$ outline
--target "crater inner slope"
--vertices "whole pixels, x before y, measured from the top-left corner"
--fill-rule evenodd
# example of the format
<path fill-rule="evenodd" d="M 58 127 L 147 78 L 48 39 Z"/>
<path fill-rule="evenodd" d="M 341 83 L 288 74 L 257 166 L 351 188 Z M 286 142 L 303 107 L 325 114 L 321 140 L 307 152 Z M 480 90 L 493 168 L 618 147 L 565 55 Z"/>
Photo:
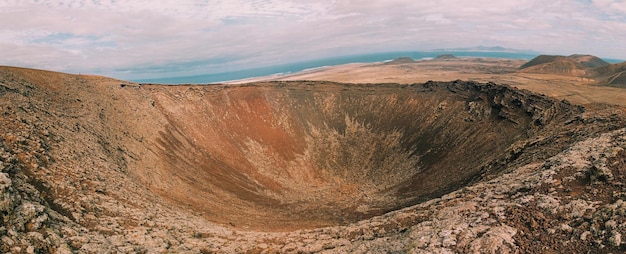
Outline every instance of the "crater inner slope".
<path fill-rule="evenodd" d="M 498 85 L 456 81 L 448 83 L 429 82 L 422 85 L 398 85 L 392 84 L 360 85 L 323 82 L 276 82 L 239 85 L 185 86 L 142 86 L 150 91 L 154 106 L 163 113 L 166 123 L 155 135 L 150 148 L 156 156 L 154 167 L 135 167 L 130 172 L 162 197 L 202 214 L 210 221 L 253 229 L 272 230 L 288 230 L 347 224 L 415 204 L 444 194 L 476 181 L 489 172 L 495 172 L 508 162 L 516 159 L 515 147 L 519 142 L 533 138 L 544 129 L 561 123 L 573 113 L 580 113 L 577 107 L 540 96 Z"/>

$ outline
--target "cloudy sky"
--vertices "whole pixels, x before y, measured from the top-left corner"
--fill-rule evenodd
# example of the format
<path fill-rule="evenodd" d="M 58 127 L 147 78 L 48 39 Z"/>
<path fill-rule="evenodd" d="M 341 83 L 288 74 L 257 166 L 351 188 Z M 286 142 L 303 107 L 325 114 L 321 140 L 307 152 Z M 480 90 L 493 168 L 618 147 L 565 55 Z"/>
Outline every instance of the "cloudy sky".
<path fill-rule="evenodd" d="M 127 79 L 149 78 L 214 73 L 334 56 L 391 51 L 415 51 L 439 48 L 469 47 L 481 45 L 533 50 L 553 54 L 589 53 L 607 58 L 626 59 L 626 2 L 622 0 L 438 0 L 426 1 L 404 0 L 160 0 L 0 0 L 0 65 L 23 66 L 75 73 L 92 73 Z"/>

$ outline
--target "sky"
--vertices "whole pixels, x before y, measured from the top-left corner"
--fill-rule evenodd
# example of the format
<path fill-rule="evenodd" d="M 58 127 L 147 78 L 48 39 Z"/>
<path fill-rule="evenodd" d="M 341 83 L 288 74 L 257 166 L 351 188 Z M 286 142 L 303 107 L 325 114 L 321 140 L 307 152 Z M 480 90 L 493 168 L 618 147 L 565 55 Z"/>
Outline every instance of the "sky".
<path fill-rule="evenodd" d="M 567 55 L 577 53 L 591 54 L 606 58 L 626 59 L 626 2 L 622 0 L 572 0 L 568 1 L 522 0 L 435 0 L 428 1 L 398 0 L 184 0 L 0 0 L 0 65 L 28 67 L 73 73 L 91 73 L 125 79 L 153 78 L 218 73 L 344 55 L 399 51 L 419 51 L 442 48 L 493 46 L 537 51 L 542 53 Z"/>

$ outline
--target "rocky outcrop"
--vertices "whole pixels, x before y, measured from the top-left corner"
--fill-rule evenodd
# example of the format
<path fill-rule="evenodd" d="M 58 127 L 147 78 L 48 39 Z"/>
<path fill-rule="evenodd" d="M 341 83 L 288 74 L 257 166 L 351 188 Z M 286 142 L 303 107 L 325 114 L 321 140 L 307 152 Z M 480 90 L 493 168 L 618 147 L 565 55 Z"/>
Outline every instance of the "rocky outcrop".
<path fill-rule="evenodd" d="M 342 84 L 327 82 L 273 82 L 236 85 L 186 86 L 145 85 L 92 76 L 80 76 L 15 68 L 0 68 L 0 90 L 0 163 L 0 249 L 4 252 L 218 252 L 226 253 L 249 252 L 358 252 L 362 250 L 385 252 L 580 252 L 621 251 L 625 222 L 622 186 L 626 152 L 624 111 L 609 108 L 588 109 L 503 85 L 457 81 L 407 85 L 387 84 Z"/>

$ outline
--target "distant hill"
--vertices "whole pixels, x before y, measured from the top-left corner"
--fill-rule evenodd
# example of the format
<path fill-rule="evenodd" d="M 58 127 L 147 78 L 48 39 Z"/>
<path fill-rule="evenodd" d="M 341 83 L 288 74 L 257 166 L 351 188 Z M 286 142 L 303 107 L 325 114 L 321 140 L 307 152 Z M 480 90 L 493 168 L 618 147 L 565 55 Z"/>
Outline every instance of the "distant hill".
<path fill-rule="evenodd" d="M 400 57 L 385 63 L 386 64 L 391 64 L 389 65 L 396 64 L 402 64 L 413 63 L 417 62 L 413 59 L 409 57 Z"/>
<path fill-rule="evenodd" d="M 530 73 L 551 74 L 569 75 L 581 77 L 587 77 L 595 79 L 599 85 L 626 88 L 626 62 L 611 64 L 595 56 L 591 55 L 574 54 L 569 56 L 551 55 L 540 55 L 531 60 L 519 68 L 520 72 Z"/>
<path fill-rule="evenodd" d="M 539 55 L 520 67 L 520 69 L 526 69 L 535 66 L 543 64 L 550 63 L 555 61 L 559 58 L 564 58 L 563 56 L 549 55 Z"/>
<path fill-rule="evenodd" d="M 536 57 L 520 67 L 521 72 L 531 73 L 552 74 L 557 74 L 579 76 L 588 76 L 593 68 L 595 68 L 610 65 L 609 63 L 595 56 L 575 54 L 570 56 L 550 55 L 540 55 Z"/>
<path fill-rule="evenodd" d="M 621 62 L 623 63 L 613 64 L 607 65 L 596 68 L 591 72 L 595 79 L 599 80 L 599 84 L 602 85 L 617 87 L 626 88 L 626 62 Z"/>
<path fill-rule="evenodd" d="M 569 56 L 569 58 L 588 68 L 595 68 L 609 65 L 611 64 L 602 59 L 598 57 L 591 55 L 574 54 Z"/>
<path fill-rule="evenodd" d="M 458 59 L 457 57 L 452 54 L 442 54 L 444 55 L 440 55 L 434 58 L 436 60 L 451 60 Z"/>
<path fill-rule="evenodd" d="M 544 55 L 540 55 L 520 67 L 520 72 L 530 73 L 551 74 L 573 75 L 576 76 L 585 76 L 587 72 L 588 68 L 579 63 L 573 59 L 568 57 L 562 56 Z"/>
<path fill-rule="evenodd" d="M 457 52 L 498 52 L 519 53 L 523 53 L 536 55 L 538 52 L 530 50 L 523 50 L 501 47 L 503 46 L 474 46 L 476 47 L 472 47 L 450 48 L 443 48 L 432 50 L 435 51 L 448 52 L 452 51 Z"/>

